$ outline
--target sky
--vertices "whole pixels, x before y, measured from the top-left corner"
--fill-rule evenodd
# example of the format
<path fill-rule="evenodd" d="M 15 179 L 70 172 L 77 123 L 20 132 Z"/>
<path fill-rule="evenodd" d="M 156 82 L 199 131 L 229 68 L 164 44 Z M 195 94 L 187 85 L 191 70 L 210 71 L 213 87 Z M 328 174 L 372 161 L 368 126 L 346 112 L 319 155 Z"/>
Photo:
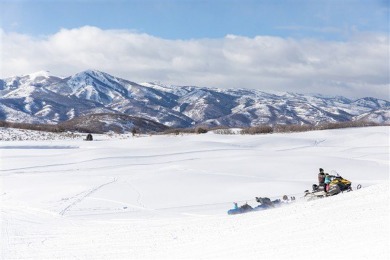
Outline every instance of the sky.
<path fill-rule="evenodd" d="M 41 0 L 0 0 L 1 16 L 0 32 L 1 40 L 1 51 L 0 78 L 27 74 L 46 69 L 56 76 L 69 76 L 88 69 L 100 70 L 136 82 L 160 82 L 166 84 L 224 88 L 252 88 L 267 91 L 285 91 L 303 93 L 320 93 L 326 95 L 343 95 L 349 97 L 371 96 L 390 100 L 389 0 L 293 0 L 216 0 L 212 1 L 200 0 L 115 0 L 111 1 Z"/>

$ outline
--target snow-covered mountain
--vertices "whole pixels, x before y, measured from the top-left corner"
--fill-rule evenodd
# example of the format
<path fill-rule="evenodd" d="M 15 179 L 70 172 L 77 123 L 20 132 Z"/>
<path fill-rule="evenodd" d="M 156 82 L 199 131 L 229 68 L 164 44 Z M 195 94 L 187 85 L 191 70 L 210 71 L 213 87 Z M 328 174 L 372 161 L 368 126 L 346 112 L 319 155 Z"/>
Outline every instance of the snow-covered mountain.
<path fill-rule="evenodd" d="M 109 132 L 124 133 L 128 133 L 134 131 L 143 133 L 150 132 L 161 132 L 168 129 L 168 127 L 164 125 L 151 120 L 126 115 L 122 114 L 102 113 L 96 113 L 77 117 L 58 124 L 58 127 L 69 131 L 84 132 L 104 133 Z"/>
<path fill-rule="evenodd" d="M 266 93 L 258 90 L 244 89 L 228 89 L 204 88 L 189 86 L 168 86 L 157 83 L 137 83 L 115 77 L 101 71 L 87 70 L 65 78 L 56 77 L 45 71 L 18 77 L 14 77 L 0 80 L 0 120 L 15 122 L 38 123 L 56 123 L 66 121 L 82 115 L 98 113 L 118 113 L 152 120 L 167 126 L 178 127 L 189 127 L 195 125 L 242 127 L 252 126 L 262 124 L 309 124 L 314 125 L 326 122 L 339 122 L 363 119 L 381 123 L 390 123 L 390 102 L 385 100 L 370 97 L 354 100 L 343 97 L 326 97 L 319 95 L 308 95 L 293 93 Z"/>

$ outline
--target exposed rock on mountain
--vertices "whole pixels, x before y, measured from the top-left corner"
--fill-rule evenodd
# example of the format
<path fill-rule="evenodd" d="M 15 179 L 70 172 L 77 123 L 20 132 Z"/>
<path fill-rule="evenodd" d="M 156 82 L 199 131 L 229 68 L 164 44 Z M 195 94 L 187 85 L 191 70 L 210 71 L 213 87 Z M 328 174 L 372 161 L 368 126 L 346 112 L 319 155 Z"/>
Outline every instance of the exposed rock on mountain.
<path fill-rule="evenodd" d="M 99 113 L 120 114 L 122 119 L 123 114 L 154 121 L 169 127 L 190 127 L 196 125 L 243 127 L 265 124 L 306 124 L 313 125 L 329 122 L 343 122 L 363 119 L 383 123 L 390 123 L 390 102 L 370 97 L 354 100 L 343 97 L 326 97 L 319 95 L 307 95 L 292 93 L 266 93 L 258 90 L 242 89 L 221 89 L 201 88 L 190 86 L 167 86 L 155 83 L 136 83 L 123 79 L 115 77 L 100 71 L 87 70 L 66 78 L 55 77 L 44 71 L 18 77 L 14 77 L 0 80 L 0 120 L 6 120 L 11 122 L 44 123 L 54 124 L 66 121 L 81 116 Z M 122 122 L 121 127 L 126 128 L 126 123 Z"/>

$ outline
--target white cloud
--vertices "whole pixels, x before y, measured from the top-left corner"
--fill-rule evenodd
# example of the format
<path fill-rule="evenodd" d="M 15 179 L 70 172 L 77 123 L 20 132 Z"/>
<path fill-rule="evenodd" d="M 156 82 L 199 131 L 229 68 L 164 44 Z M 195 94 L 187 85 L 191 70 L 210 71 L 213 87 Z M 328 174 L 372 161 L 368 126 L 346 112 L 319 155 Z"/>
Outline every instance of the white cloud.
<path fill-rule="evenodd" d="M 240 87 L 303 93 L 313 92 L 332 95 L 343 95 L 351 97 L 371 96 L 389 99 L 389 39 L 387 35 L 369 34 L 362 34 L 347 41 L 325 41 L 310 39 L 298 39 L 263 36 L 252 38 L 230 35 L 220 39 L 168 40 L 144 34 L 123 30 L 106 30 L 88 26 L 70 30 L 64 28 L 55 34 L 44 37 L 36 37 L 0 31 L 2 59 L 1 78 L 29 73 L 41 70 L 49 70 L 53 75 L 66 76 L 88 69 L 97 69 L 135 82 L 160 81 L 168 84 L 204 86 L 226 88 Z"/>

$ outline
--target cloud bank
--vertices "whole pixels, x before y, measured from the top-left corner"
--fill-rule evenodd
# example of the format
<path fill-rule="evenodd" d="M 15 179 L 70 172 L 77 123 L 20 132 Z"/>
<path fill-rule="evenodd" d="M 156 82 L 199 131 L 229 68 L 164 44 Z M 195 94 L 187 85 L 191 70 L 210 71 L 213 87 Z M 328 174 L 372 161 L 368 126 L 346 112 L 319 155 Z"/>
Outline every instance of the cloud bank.
<path fill-rule="evenodd" d="M 88 69 L 97 69 L 136 82 L 159 81 L 166 84 L 185 85 L 225 88 L 250 88 L 268 91 L 287 91 L 301 93 L 320 93 L 326 95 L 342 95 L 355 98 L 369 96 L 389 99 L 389 58 L 389 37 L 381 34 L 358 34 L 347 41 L 325 41 L 313 39 L 298 39 L 264 36 L 251 38 L 231 35 L 218 39 L 168 40 L 149 35 L 123 30 L 104 30 L 94 27 L 86 26 L 74 29 L 63 29 L 53 35 L 38 37 L 0 31 L 1 41 L 1 78 L 17 75 L 22 75 L 41 70 L 49 70 L 52 75 L 67 76 Z"/>

